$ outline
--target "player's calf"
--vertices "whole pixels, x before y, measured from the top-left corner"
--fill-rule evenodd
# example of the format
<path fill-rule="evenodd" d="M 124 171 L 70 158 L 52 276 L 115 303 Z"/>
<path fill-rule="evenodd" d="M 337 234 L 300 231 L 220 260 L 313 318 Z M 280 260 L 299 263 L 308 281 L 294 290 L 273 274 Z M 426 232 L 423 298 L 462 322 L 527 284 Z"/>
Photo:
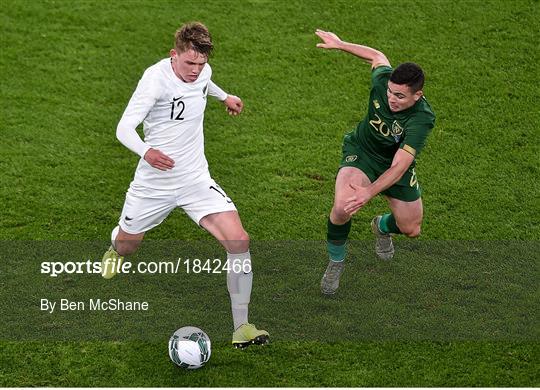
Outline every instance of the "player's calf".
<path fill-rule="evenodd" d="M 131 234 L 124 231 L 118 226 L 111 232 L 111 241 L 113 246 L 117 253 L 121 256 L 127 256 L 132 254 L 136 252 L 141 243 L 145 233 Z"/>
<path fill-rule="evenodd" d="M 122 256 L 128 256 L 136 252 L 138 248 L 140 245 L 141 241 L 128 240 L 117 240 L 119 239 L 115 240 L 115 247 L 117 252 Z"/>
<path fill-rule="evenodd" d="M 110 279 L 114 277 L 121 268 L 123 262 L 124 256 L 134 253 L 137 249 L 142 241 L 144 233 L 133 235 L 125 232 L 117 225 L 111 234 L 111 245 L 103 256 L 101 263 L 101 274 L 103 278 Z"/>

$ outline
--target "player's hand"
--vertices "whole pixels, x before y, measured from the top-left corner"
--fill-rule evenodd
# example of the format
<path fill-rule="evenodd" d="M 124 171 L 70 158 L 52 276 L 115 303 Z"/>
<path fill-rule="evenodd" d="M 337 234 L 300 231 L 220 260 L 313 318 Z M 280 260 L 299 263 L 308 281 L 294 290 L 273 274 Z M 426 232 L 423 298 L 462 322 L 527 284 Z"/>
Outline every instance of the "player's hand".
<path fill-rule="evenodd" d="M 315 33 L 323 42 L 324 43 L 319 43 L 315 46 L 319 48 L 332 49 L 338 49 L 343 42 L 336 34 L 318 29 L 317 29 Z"/>
<path fill-rule="evenodd" d="M 169 170 L 173 168 L 175 163 L 174 160 L 169 157 L 157 149 L 151 148 L 144 154 L 144 160 L 148 162 L 151 166 L 157 169 L 164 171 Z"/>
<path fill-rule="evenodd" d="M 233 95 L 228 95 L 226 99 L 222 102 L 226 105 L 228 114 L 230 115 L 234 115 L 235 116 L 241 113 L 243 109 L 243 104 L 242 100 L 238 97 Z"/>
<path fill-rule="evenodd" d="M 353 215 L 361 208 L 371 200 L 373 196 L 370 192 L 366 187 L 359 186 L 352 183 L 348 185 L 354 190 L 354 195 L 349 198 L 345 199 L 345 204 L 344 211 L 348 214 Z"/>

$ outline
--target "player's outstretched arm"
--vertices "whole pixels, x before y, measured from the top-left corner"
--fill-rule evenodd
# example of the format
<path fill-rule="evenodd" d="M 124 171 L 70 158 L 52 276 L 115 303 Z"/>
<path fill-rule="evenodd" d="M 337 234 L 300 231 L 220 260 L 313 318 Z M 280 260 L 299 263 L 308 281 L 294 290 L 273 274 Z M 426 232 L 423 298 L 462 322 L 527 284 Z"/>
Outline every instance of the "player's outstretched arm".
<path fill-rule="evenodd" d="M 224 103 L 226 107 L 227 111 L 230 115 L 237 115 L 241 113 L 243 109 L 243 104 L 242 100 L 238 97 L 233 95 L 230 95 L 225 92 L 210 79 L 208 93 Z"/>
<path fill-rule="evenodd" d="M 242 100 L 238 97 L 233 95 L 228 95 L 226 99 L 222 102 L 226 105 L 227 109 L 227 112 L 231 115 L 237 115 L 241 113 L 243 109 L 243 104 Z"/>
<path fill-rule="evenodd" d="M 314 33 L 324 42 L 316 44 L 318 48 L 342 50 L 358 57 L 369 63 L 374 68 L 384 65 L 391 65 L 384 53 L 370 47 L 352 43 L 346 42 L 340 39 L 336 34 L 318 29 Z"/>

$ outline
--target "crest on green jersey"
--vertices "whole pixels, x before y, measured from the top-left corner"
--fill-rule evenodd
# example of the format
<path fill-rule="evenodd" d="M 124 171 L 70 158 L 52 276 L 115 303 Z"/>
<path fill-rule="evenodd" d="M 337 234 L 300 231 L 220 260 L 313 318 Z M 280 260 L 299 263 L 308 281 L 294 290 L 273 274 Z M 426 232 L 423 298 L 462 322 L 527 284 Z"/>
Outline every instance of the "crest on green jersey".
<path fill-rule="evenodd" d="M 358 156 L 356 155 L 350 155 L 346 157 L 345 160 L 348 163 L 356 161 Z"/>
<path fill-rule="evenodd" d="M 403 128 L 401 126 L 397 121 L 398 120 L 394 120 L 394 121 L 392 124 L 391 133 L 394 138 L 396 142 L 399 142 L 401 138 L 403 132 Z"/>

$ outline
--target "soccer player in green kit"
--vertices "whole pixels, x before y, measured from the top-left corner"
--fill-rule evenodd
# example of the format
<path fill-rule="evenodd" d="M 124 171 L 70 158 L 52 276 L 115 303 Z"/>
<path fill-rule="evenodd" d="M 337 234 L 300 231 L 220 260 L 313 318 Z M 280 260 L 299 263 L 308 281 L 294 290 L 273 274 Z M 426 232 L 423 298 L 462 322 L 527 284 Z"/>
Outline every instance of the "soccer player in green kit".
<path fill-rule="evenodd" d="M 403 63 L 393 70 L 387 57 L 381 52 L 372 48 L 343 41 L 335 33 L 317 30 L 316 34 L 322 41 L 316 47 L 327 49 L 336 49 L 355 55 L 372 65 L 371 88 L 367 115 L 354 131 L 346 134 L 343 144 L 343 155 L 336 179 L 334 204 L 328 221 L 327 243 L 330 261 L 321 282 L 322 294 L 334 294 L 339 286 L 339 280 L 344 268 L 347 238 L 351 228 L 351 217 L 378 194 L 384 194 L 392 212 L 372 218 L 371 227 L 376 239 L 375 250 L 378 257 L 387 260 L 395 255 L 391 234 L 404 234 L 410 237 L 416 237 L 420 234 L 423 212 L 420 187 L 415 172 L 415 160 L 425 143 L 427 137 L 434 125 L 435 116 L 423 93 L 424 74 L 419 66 L 413 63 Z"/>

